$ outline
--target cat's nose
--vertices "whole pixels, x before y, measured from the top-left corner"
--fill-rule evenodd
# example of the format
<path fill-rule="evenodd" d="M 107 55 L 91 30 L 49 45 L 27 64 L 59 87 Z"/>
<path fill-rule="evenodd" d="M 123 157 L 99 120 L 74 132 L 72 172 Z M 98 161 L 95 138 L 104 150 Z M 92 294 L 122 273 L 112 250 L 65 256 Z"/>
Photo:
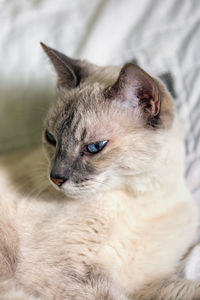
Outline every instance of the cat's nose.
<path fill-rule="evenodd" d="M 57 185 L 59 187 L 66 181 L 68 180 L 68 177 L 62 177 L 58 175 L 53 175 L 51 172 L 50 177 L 51 181 Z"/>

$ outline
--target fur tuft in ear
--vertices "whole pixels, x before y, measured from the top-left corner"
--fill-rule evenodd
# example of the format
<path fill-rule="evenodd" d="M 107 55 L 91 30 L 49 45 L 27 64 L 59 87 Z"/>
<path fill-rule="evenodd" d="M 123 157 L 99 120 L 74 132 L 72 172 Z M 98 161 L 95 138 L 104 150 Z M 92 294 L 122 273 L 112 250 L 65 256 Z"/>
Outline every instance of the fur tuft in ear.
<path fill-rule="evenodd" d="M 154 79 L 143 70 L 139 67 L 131 63 L 127 63 L 122 69 L 116 82 L 113 86 L 106 90 L 105 95 L 109 98 L 117 99 L 123 102 L 132 107 L 140 107 L 142 111 L 144 118 L 148 121 L 150 121 L 159 115 L 160 109 L 160 95 L 159 90 L 157 84 Z"/>

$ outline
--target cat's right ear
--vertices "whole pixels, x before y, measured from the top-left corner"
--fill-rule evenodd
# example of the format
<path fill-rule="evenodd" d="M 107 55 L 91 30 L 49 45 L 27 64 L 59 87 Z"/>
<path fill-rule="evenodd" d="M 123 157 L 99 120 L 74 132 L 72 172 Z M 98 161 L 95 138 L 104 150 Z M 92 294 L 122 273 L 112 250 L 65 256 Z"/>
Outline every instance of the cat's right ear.
<path fill-rule="evenodd" d="M 88 76 L 88 69 L 81 61 L 77 59 L 73 59 L 54 49 L 49 47 L 43 43 L 42 42 L 40 43 L 43 49 L 49 58 L 54 67 L 58 77 L 58 87 L 63 87 L 69 89 L 74 88 L 78 86 L 81 80 Z"/>

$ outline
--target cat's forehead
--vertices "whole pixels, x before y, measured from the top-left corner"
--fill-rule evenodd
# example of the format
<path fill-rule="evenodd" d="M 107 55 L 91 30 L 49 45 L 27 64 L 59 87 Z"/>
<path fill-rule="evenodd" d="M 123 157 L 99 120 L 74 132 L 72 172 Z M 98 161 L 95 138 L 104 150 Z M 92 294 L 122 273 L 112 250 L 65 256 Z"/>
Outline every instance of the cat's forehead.
<path fill-rule="evenodd" d="M 89 127 L 93 127 L 98 125 L 103 119 L 104 113 L 109 111 L 109 104 L 106 100 L 103 95 L 103 86 L 96 83 L 89 86 L 85 86 L 75 89 L 71 91 L 58 91 L 57 100 L 52 108 L 48 113 L 46 122 L 47 126 L 58 132 L 66 130 L 72 131 L 76 131 L 77 128 L 81 126 Z"/>
<path fill-rule="evenodd" d="M 114 135 L 120 134 L 123 129 L 129 125 L 126 117 L 124 118 L 121 110 L 117 110 L 117 107 L 112 104 L 114 104 L 104 97 L 103 92 L 106 86 L 99 84 L 95 84 L 76 89 L 67 92 L 61 91 L 58 94 L 58 98 L 53 108 L 49 113 L 47 120 L 47 126 L 51 130 L 58 136 L 66 136 L 73 141 L 82 142 L 86 142 L 95 141 L 113 138 Z"/>
<path fill-rule="evenodd" d="M 99 114 L 106 109 L 109 105 L 104 96 L 104 90 L 115 82 L 119 72 L 119 68 L 115 67 L 98 67 L 92 75 L 87 77 L 75 88 L 69 89 L 62 89 L 62 88 L 57 91 L 57 99 L 51 110 L 49 112 L 46 119 L 46 123 L 49 127 L 53 127 L 63 121 L 61 120 L 67 118 L 71 115 L 76 115 L 81 114 L 81 118 L 84 119 L 84 117 L 88 119 L 92 116 Z"/>

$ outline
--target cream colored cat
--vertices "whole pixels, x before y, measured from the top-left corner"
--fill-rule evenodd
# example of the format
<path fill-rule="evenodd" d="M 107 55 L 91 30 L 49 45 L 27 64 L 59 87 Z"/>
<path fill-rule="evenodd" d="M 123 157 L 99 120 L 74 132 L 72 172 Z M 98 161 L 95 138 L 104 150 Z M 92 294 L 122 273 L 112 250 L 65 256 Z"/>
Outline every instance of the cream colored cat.
<path fill-rule="evenodd" d="M 186 186 L 183 174 L 184 147 L 182 133 L 175 112 L 171 97 L 162 83 L 157 79 L 153 78 L 134 64 L 127 64 L 122 69 L 114 67 L 98 67 L 85 61 L 73 60 L 61 53 L 41 44 L 54 66 L 58 75 L 58 87 L 57 100 L 47 116 L 43 140 L 45 155 L 41 149 L 8 157 L 0 162 L 0 300 L 16 299 L 85 299 L 89 300 L 98 299 L 118 300 L 136 299 L 192 300 L 200 299 L 200 282 L 178 278 L 176 271 L 181 259 L 193 244 L 197 233 L 197 209 Z"/>

